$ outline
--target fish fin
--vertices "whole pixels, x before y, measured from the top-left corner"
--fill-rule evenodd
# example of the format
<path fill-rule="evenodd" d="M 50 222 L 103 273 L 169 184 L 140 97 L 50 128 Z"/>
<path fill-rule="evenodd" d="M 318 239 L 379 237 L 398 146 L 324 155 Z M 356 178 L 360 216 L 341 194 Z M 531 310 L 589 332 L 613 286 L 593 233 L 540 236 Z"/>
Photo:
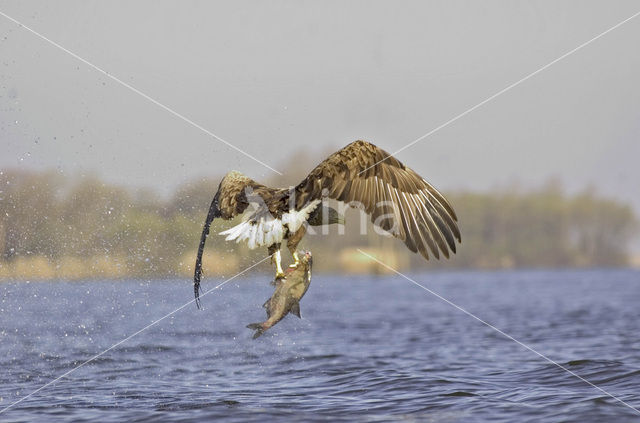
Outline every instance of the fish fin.
<path fill-rule="evenodd" d="M 271 298 L 270 298 L 263 304 L 263 308 L 265 308 L 266 313 L 269 319 L 271 317 L 271 313 L 270 306 Z"/>
<path fill-rule="evenodd" d="M 299 301 L 298 303 L 297 301 L 291 308 L 291 313 L 292 313 L 298 317 L 301 318 Z"/>
<path fill-rule="evenodd" d="M 252 339 L 256 339 L 257 338 L 263 334 L 265 330 L 262 324 L 263 323 L 251 323 L 253 324 L 248 324 L 246 327 L 250 329 L 255 330 L 255 332 L 253 335 Z"/>

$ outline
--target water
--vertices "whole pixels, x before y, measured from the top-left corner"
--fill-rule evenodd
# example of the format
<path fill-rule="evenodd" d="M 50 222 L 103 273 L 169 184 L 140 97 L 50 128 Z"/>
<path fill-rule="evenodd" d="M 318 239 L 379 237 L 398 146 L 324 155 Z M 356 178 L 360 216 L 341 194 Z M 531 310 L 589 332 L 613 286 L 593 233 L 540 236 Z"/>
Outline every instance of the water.
<path fill-rule="evenodd" d="M 490 421 L 494 422 L 581 421 L 640 421 L 638 413 L 427 292 L 399 277 L 346 277 L 317 273 L 301 305 L 303 320 L 290 315 L 255 342 L 245 325 L 266 318 L 261 305 L 272 292 L 265 275 L 236 280 L 203 297 L 204 311 L 190 305 L 111 350 L 90 363 L 0 414 L 0 421 L 52 420 L 59 421 L 206 421 L 223 417 L 231 421 L 310 420 L 351 421 Z M 410 275 L 434 291 L 633 406 L 640 409 L 640 272 L 627 270 L 572 271 L 442 272 Z M 192 299 L 192 290 L 189 280 L 161 281 L 14 283 L 1 284 L 0 327 L 0 405 L 1 409 Z M 204 281 L 205 291 L 216 285 L 213 278 Z"/>

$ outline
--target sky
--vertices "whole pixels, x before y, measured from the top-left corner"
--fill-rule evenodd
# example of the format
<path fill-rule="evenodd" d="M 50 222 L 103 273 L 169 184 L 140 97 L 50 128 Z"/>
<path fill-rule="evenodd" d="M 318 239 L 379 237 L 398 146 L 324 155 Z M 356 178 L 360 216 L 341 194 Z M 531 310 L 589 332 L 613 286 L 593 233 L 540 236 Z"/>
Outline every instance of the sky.
<path fill-rule="evenodd" d="M 392 153 L 640 11 L 638 1 L 320 1 L 226 2 L 196 1 L 0 1 L 0 11 L 136 89 L 136 93 L 0 14 L 0 168 L 56 169 L 64 173 L 96 173 L 110 182 L 168 192 L 190 179 L 239 170 L 258 180 L 270 178 L 273 171 L 149 100 L 142 93 L 284 174 L 292 154 L 305 148 L 317 155 L 363 138 Z M 640 81 L 640 15 L 396 154 L 398 158 L 442 190 L 484 190 L 516 184 L 534 188 L 555 177 L 571 192 L 594 186 L 599 192 L 632 204 L 640 213 Z"/>

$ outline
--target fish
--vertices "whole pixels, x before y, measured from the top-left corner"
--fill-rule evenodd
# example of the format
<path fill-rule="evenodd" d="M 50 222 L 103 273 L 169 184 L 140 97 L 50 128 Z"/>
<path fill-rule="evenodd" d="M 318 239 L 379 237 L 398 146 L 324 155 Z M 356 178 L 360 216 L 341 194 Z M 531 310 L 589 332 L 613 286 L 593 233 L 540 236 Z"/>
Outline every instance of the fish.
<path fill-rule="evenodd" d="M 251 323 L 245 327 L 254 330 L 253 339 L 257 338 L 284 318 L 287 314 L 292 313 L 301 319 L 300 306 L 300 301 L 307 291 L 311 282 L 312 264 L 312 256 L 310 252 L 301 251 L 299 254 L 300 260 L 296 267 L 288 268 L 284 278 L 274 280 L 276 287 L 274 293 L 263 305 L 266 310 L 267 316 L 267 320 L 261 323 Z"/>

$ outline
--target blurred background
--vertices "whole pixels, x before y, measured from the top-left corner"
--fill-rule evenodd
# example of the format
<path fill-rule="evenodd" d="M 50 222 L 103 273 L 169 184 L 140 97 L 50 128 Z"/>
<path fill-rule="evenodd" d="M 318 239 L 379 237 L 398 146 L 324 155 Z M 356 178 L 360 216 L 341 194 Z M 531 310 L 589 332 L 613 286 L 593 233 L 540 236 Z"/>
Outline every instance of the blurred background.
<path fill-rule="evenodd" d="M 0 1 L 1 11 L 282 172 L 282 176 L 234 150 L 7 19 L 0 16 L 0 280 L 189 277 L 206 211 L 222 175 L 234 168 L 265 184 L 293 185 L 327 155 L 356 139 L 366 139 L 392 153 L 633 14 L 634 2 L 378 2 L 216 2 L 192 2 L 178 9 L 166 1 L 120 2 L 70 1 L 63 3 Z M 635 44 L 640 35 L 640 24 L 631 21 L 396 155 L 446 194 L 459 214 L 463 242 L 453 259 L 428 263 L 408 252 L 401 242 L 374 234 L 360 235 L 360 212 L 349 213 L 345 236 L 332 226 L 329 235 L 308 236 L 302 245 L 316 253 L 318 269 L 354 273 L 385 271 L 356 253 L 363 246 L 400 269 L 640 266 L 637 216 L 640 209 L 640 84 L 640 59 Z M 210 236 L 204 268 L 208 275 L 231 275 L 264 255 Z M 230 226 L 217 221 L 214 232 Z"/>
<path fill-rule="evenodd" d="M 61 0 L 0 0 L 0 381 L 0 416 L 18 421 L 114 421 L 318 421 L 367 421 L 614 422 L 636 420 L 640 409 L 640 284 L 640 83 L 640 4 L 633 0 L 357 1 Z M 346 227 L 331 226 L 326 234 L 307 235 L 300 246 L 314 252 L 314 280 L 302 302 L 302 319 L 287 317 L 254 342 L 246 325 L 266 318 L 261 306 L 272 292 L 273 267 L 265 260 L 249 275 L 228 279 L 266 256 L 266 250 L 227 243 L 216 233 L 237 222 L 215 222 L 205 250 L 203 294 L 202 310 L 193 305 L 192 268 L 206 212 L 222 176 L 234 168 L 267 185 L 293 186 L 330 153 L 357 139 L 368 140 L 394 155 L 445 194 L 458 214 L 463 243 L 449 260 L 425 261 L 395 239 L 378 235 L 356 209 L 346 214 Z M 360 248 L 415 279 L 415 285 L 363 256 Z"/>

